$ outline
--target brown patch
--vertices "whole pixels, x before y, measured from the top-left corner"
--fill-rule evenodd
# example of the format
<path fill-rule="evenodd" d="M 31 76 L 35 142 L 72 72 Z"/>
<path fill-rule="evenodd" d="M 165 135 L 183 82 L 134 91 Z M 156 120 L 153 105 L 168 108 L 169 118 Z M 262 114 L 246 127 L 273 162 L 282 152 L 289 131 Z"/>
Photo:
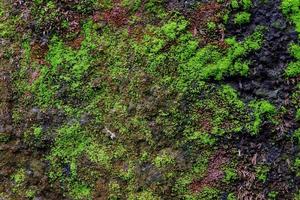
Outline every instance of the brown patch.
<path fill-rule="evenodd" d="M 78 37 L 72 41 L 68 42 L 67 44 L 71 47 L 77 49 L 79 49 L 81 46 L 81 44 L 84 39 L 84 37 L 82 36 L 80 36 Z"/>
<path fill-rule="evenodd" d="M 117 6 L 112 9 L 104 12 L 103 15 L 103 19 L 110 24 L 114 25 L 118 27 L 125 25 L 128 23 L 128 10 L 120 6 Z"/>
<path fill-rule="evenodd" d="M 196 11 L 192 13 L 191 18 L 192 25 L 198 27 L 205 25 L 206 25 L 207 22 L 212 21 L 218 21 L 218 17 L 216 15 L 221 11 L 222 7 L 222 5 L 218 3 L 214 2 L 209 2 L 211 3 L 205 3 L 200 6 Z"/>
<path fill-rule="evenodd" d="M 44 45 L 42 45 L 39 43 L 35 43 L 31 45 L 31 54 L 30 56 L 32 61 L 42 65 L 46 64 L 45 57 L 48 51 L 48 47 Z"/>
<path fill-rule="evenodd" d="M 247 166 L 241 165 L 239 165 L 237 170 L 239 177 L 243 180 L 243 184 L 239 186 L 237 193 L 238 199 L 243 199 L 247 200 L 256 199 L 257 195 L 252 192 L 252 187 L 254 183 L 256 175 L 255 172 L 250 172 L 252 171 L 247 170 Z"/>
<path fill-rule="evenodd" d="M 251 160 L 252 165 L 254 165 L 254 167 L 257 163 L 257 158 L 258 154 L 256 153 L 255 153 Z"/>
<path fill-rule="evenodd" d="M 204 109 L 203 109 L 199 111 L 200 116 L 199 123 L 200 126 L 202 131 L 209 132 L 211 131 L 213 126 L 212 123 L 211 118 L 212 120 L 212 113 L 211 113 L 208 111 Z"/>
<path fill-rule="evenodd" d="M 216 152 L 212 159 L 210 160 L 209 164 L 208 169 L 204 178 L 203 179 L 194 181 L 189 187 L 191 191 L 195 193 L 200 192 L 201 192 L 204 187 L 212 186 L 216 184 L 218 181 L 224 177 L 224 172 L 222 171 L 222 167 L 229 159 L 225 156 L 225 152 L 221 151 L 217 151 L 219 152 Z"/>
<path fill-rule="evenodd" d="M 190 30 L 195 37 L 198 36 L 200 37 L 203 44 L 204 45 L 210 43 L 214 44 L 220 47 L 221 48 L 226 48 L 227 46 L 224 41 L 224 28 L 222 27 L 216 27 L 216 30 L 212 32 L 207 29 L 207 23 L 210 22 L 215 22 L 216 24 L 220 24 L 221 18 L 222 17 L 224 12 L 225 12 L 227 1 L 224 3 L 218 3 L 214 1 L 210 2 L 201 4 L 196 10 L 189 14 L 187 14 L 187 16 L 190 20 L 191 23 Z"/>
<path fill-rule="evenodd" d="M 29 83 L 31 84 L 38 78 L 40 74 L 38 70 L 33 71 L 30 75 L 29 79 Z"/>
<path fill-rule="evenodd" d="M 93 14 L 92 18 L 94 22 L 99 22 L 101 19 L 101 13 L 98 11 L 97 11 Z"/>
<path fill-rule="evenodd" d="M 96 180 L 94 191 L 95 191 L 93 195 L 95 197 L 92 199 L 99 200 L 105 200 L 109 197 L 108 196 L 107 180 L 100 178 L 97 182 Z"/>
<path fill-rule="evenodd" d="M 79 33 L 80 31 L 80 22 L 82 19 L 84 17 L 79 14 L 75 13 L 70 13 L 70 14 L 67 12 L 68 13 L 66 17 L 68 19 L 69 25 L 68 30 L 66 31 L 74 33 Z"/>

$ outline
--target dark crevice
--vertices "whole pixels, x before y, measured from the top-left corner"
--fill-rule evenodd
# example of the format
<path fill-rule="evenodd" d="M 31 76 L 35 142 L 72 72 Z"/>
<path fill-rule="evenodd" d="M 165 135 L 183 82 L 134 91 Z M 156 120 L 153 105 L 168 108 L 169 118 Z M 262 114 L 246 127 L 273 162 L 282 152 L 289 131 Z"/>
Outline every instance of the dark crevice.
<path fill-rule="evenodd" d="M 266 123 L 262 125 L 260 135 L 253 136 L 242 133 L 234 136 L 230 141 L 224 142 L 230 144 L 235 144 L 240 153 L 239 160 L 239 166 L 243 166 L 246 171 L 250 173 L 259 165 L 267 165 L 270 169 L 267 181 L 263 183 L 257 180 L 251 182 L 249 177 L 239 182 L 238 188 L 239 198 L 245 199 L 251 197 L 266 199 L 269 192 L 273 190 L 281 191 L 277 199 L 293 199 L 293 193 L 298 190 L 296 186 L 300 183 L 298 178 L 294 174 L 290 166 L 295 156 L 296 148 L 290 136 L 297 127 L 294 118 L 295 111 L 290 99 L 295 83 L 285 77 L 284 71 L 288 63 L 293 60 L 288 51 L 289 44 L 297 41 L 297 34 L 294 29 L 292 23 L 288 22 L 281 12 L 280 7 L 281 1 L 277 0 L 265 2 L 264 3 L 259 0 L 253 0 L 253 6 L 250 11 L 252 18 L 250 23 L 241 27 L 236 25 L 231 21 L 226 28 L 227 32 L 225 36 L 230 37 L 234 36 L 239 40 L 243 40 L 246 36 L 251 34 L 257 26 L 263 26 L 267 29 L 264 34 L 264 41 L 261 49 L 247 57 L 251 61 L 249 74 L 247 77 L 233 78 L 228 78 L 224 82 L 230 84 L 239 92 L 242 99 L 246 102 L 257 99 L 264 99 L 269 101 L 274 104 L 278 109 L 284 107 L 288 110 L 280 117 L 280 125 L 273 125 Z"/>
<path fill-rule="evenodd" d="M 293 86 L 284 76 L 284 70 L 287 65 L 292 59 L 288 51 L 289 44 L 297 41 L 297 35 L 292 24 L 285 19 L 280 10 L 280 0 L 270 1 L 263 3 L 259 0 L 253 0 L 253 7 L 250 11 L 252 15 L 252 21 L 247 25 L 240 27 L 231 23 L 227 27 L 227 36 L 234 36 L 240 40 L 254 31 L 257 26 L 263 26 L 267 29 L 264 34 L 264 41 L 261 50 L 251 54 L 248 57 L 251 62 L 249 75 L 247 77 L 230 79 L 226 80 L 226 81 L 234 86 L 240 93 L 243 98 L 247 101 L 257 98 L 264 98 L 279 106 L 281 105 L 285 105 Z"/>

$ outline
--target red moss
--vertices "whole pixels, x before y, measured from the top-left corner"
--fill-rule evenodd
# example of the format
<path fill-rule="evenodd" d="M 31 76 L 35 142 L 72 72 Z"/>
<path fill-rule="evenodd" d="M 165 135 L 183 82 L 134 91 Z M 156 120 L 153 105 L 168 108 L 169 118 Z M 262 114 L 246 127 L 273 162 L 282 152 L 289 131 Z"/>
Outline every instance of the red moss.
<path fill-rule="evenodd" d="M 126 25 L 128 22 L 128 10 L 122 7 L 118 6 L 117 6 L 112 9 L 104 12 L 103 15 L 103 19 L 110 24 L 112 24 L 118 27 L 123 26 L 121 25 Z"/>
<path fill-rule="evenodd" d="M 225 156 L 225 152 L 221 151 L 217 151 L 219 152 L 216 152 L 212 159 L 210 160 L 209 164 L 208 169 L 205 176 L 200 180 L 196 180 L 191 183 L 189 187 L 190 190 L 195 193 L 200 192 L 204 189 L 203 188 L 215 185 L 218 181 L 224 177 L 224 173 L 222 169 L 222 167 L 227 161 L 228 163 L 228 158 Z"/>
<path fill-rule="evenodd" d="M 209 132 L 211 131 L 213 126 L 212 123 L 211 118 L 212 120 L 212 114 L 208 111 L 204 109 L 203 109 L 199 111 L 200 115 L 199 125 L 200 125 L 202 131 Z"/>
<path fill-rule="evenodd" d="M 217 24 L 219 24 L 221 20 L 222 12 L 223 14 L 226 8 L 226 2 L 222 4 L 213 1 L 209 3 L 204 3 L 199 6 L 196 10 L 191 13 L 187 14 L 187 18 L 190 19 L 191 27 L 190 25 L 190 30 L 194 36 L 200 36 L 201 40 L 204 44 L 211 43 L 221 47 L 222 48 L 226 48 L 226 44 L 224 42 L 224 29 L 220 27 L 217 27 L 215 31 L 213 31 L 213 33 L 207 31 L 207 23 L 210 22 L 214 22 Z"/>

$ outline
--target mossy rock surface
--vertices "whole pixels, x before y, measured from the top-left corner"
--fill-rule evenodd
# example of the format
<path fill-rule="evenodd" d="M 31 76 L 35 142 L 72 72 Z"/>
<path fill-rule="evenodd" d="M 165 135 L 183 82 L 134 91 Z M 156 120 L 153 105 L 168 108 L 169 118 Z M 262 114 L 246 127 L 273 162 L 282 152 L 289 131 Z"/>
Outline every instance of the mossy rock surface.
<path fill-rule="evenodd" d="M 104 0 L 65 1 L 51 0 L 31 0 L 27 1 L 4 1 L 0 3 L 0 176 L 0 199 L 73 199 L 77 200 L 100 199 L 129 199 L 136 200 L 181 199 L 204 200 L 229 199 L 276 199 L 293 200 L 299 198 L 300 154 L 299 148 L 300 90 L 299 76 L 300 72 L 299 22 L 300 0 L 277 0 L 273 1 L 251 0 L 177 1 L 148 0 L 144 1 L 122 0 L 118 1 Z"/>

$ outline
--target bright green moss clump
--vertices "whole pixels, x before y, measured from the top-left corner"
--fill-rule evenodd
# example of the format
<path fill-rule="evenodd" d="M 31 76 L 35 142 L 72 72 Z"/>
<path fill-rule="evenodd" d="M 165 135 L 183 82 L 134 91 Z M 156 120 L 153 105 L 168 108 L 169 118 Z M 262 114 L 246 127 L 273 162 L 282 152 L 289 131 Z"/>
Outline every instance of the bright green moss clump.
<path fill-rule="evenodd" d="M 268 174 L 270 170 L 268 166 L 260 165 L 261 166 L 257 166 L 255 169 L 256 173 L 256 178 L 260 181 L 265 182 L 267 180 Z"/>
<path fill-rule="evenodd" d="M 240 25 L 248 23 L 250 20 L 251 14 L 247 12 L 241 12 L 236 14 L 234 19 L 234 23 Z"/>
<path fill-rule="evenodd" d="M 61 40 L 56 37 L 53 37 L 46 59 L 49 62 L 50 66 L 37 66 L 36 70 L 38 71 L 39 77 L 33 83 L 30 87 L 30 89 L 34 96 L 36 104 L 42 107 L 45 107 L 49 105 L 56 106 L 63 104 L 62 99 L 56 95 L 62 87 L 66 90 L 62 91 L 65 95 L 69 97 L 76 97 L 76 94 L 80 94 L 80 98 L 86 98 L 89 94 L 90 89 L 86 86 L 82 85 L 82 80 L 84 76 L 91 67 L 94 58 L 92 56 L 92 50 L 95 49 L 96 37 L 92 36 L 91 29 L 91 24 L 86 24 L 84 33 L 85 39 L 82 43 L 80 50 L 74 50 L 70 47 L 65 46 Z"/>
<path fill-rule="evenodd" d="M 210 79 L 221 80 L 229 76 L 246 76 L 248 72 L 249 66 L 249 62 L 243 59 L 245 56 L 252 51 L 258 50 L 261 46 L 262 40 L 262 30 L 258 30 L 243 41 L 238 43 L 234 38 L 228 38 L 226 41 L 229 46 L 230 47 L 223 52 L 216 47 L 209 45 L 205 47 L 200 49 L 188 60 L 186 64 L 180 65 L 180 75 L 185 82 L 192 82 L 198 80 L 206 80 Z"/>
<path fill-rule="evenodd" d="M 232 0 L 231 2 L 231 6 L 233 9 L 237 9 L 241 8 L 245 10 L 247 10 L 251 8 L 252 6 L 252 0 Z"/>
<path fill-rule="evenodd" d="M 255 117 L 253 124 L 250 129 L 252 134 L 255 135 L 259 133 L 261 125 L 263 122 L 263 121 L 268 119 L 271 120 L 272 116 L 276 113 L 276 109 L 274 105 L 265 100 L 261 100 L 263 101 L 255 101 L 250 104 L 250 107 L 253 108 L 254 112 L 254 119 Z"/>
<path fill-rule="evenodd" d="M 298 0 L 283 0 L 281 6 L 282 11 L 295 25 L 296 30 L 300 35 L 300 1 Z M 288 64 L 288 65 L 285 72 L 288 77 L 297 77 L 300 73 L 300 48 L 298 44 L 291 44 L 290 49 L 291 54 L 293 55 L 296 60 Z"/>
<path fill-rule="evenodd" d="M 300 6 L 300 0 L 283 0 L 281 6 L 282 12 L 295 24 L 296 30 L 300 35 L 300 9 L 299 4 Z M 299 76 L 300 72 L 300 48 L 298 44 L 291 44 L 290 49 L 291 54 L 295 57 L 296 61 L 289 63 L 285 72 L 288 77 L 295 77 Z"/>
<path fill-rule="evenodd" d="M 205 187 L 199 195 L 198 194 L 196 199 L 203 200 L 212 200 L 219 199 L 221 194 L 219 190 L 215 188 Z"/>
<path fill-rule="evenodd" d="M 296 27 L 296 30 L 299 34 L 300 32 L 300 10 L 299 5 L 300 7 L 300 1 L 298 0 L 283 0 L 281 6 L 282 12 L 294 23 Z"/>
<path fill-rule="evenodd" d="M 289 49 L 291 54 L 296 60 L 288 64 L 288 65 L 285 72 L 288 77 L 297 77 L 300 73 L 300 46 L 296 44 L 291 44 Z"/>
<path fill-rule="evenodd" d="M 171 164 L 174 164 L 174 158 L 172 158 L 172 156 L 165 152 L 163 152 L 162 155 L 157 155 L 159 156 L 155 157 L 154 161 L 154 165 L 159 168 L 161 168 Z"/>

